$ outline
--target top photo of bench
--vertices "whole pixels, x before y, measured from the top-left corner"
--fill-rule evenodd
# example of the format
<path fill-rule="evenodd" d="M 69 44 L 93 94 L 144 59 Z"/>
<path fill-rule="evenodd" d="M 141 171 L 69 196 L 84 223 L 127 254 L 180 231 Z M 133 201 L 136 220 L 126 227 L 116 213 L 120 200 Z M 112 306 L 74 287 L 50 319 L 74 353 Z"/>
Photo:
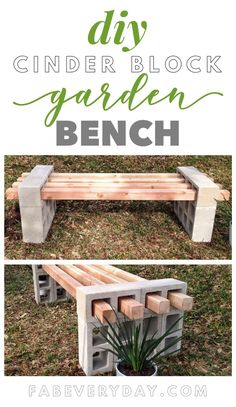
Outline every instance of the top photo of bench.
<path fill-rule="evenodd" d="M 38 244 L 45 242 L 56 212 L 56 202 L 65 200 L 104 201 L 173 201 L 174 213 L 192 241 L 197 242 L 211 242 L 217 206 L 217 201 L 228 201 L 231 194 L 205 173 L 192 166 L 180 166 L 176 168 L 176 172 L 156 173 L 97 173 L 55 172 L 53 165 L 37 165 L 28 172 L 21 173 L 11 187 L 6 190 L 6 200 L 19 200 L 22 234 L 23 242 Z M 157 233 L 168 233 L 168 230 L 158 230 Z"/>

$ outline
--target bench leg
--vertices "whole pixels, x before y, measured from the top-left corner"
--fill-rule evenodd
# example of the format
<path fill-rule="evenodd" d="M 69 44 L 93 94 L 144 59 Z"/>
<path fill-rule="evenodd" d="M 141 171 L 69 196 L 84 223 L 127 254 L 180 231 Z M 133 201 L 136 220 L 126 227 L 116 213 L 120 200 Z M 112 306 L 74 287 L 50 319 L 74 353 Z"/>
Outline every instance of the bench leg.
<path fill-rule="evenodd" d="M 21 223 L 23 237 L 23 241 L 27 243 L 42 243 L 45 241 L 55 215 L 56 209 L 56 201 L 41 201 L 41 205 L 33 207 L 27 207 L 20 205 Z"/>
<path fill-rule="evenodd" d="M 58 301 L 65 301 L 70 299 L 71 297 L 58 283 L 41 268 L 41 266 L 34 265 L 33 267 L 32 265 L 35 300 L 37 304 L 45 304 L 52 303 Z"/>
<path fill-rule="evenodd" d="M 184 228 L 189 235 L 192 241 L 199 242 L 211 242 L 214 224 L 216 209 L 215 207 L 203 207 L 197 206 L 194 202 L 184 201 L 175 201 L 174 204 L 174 211 Z"/>
<path fill-rule="evenodd" d="M 78 319 L 78 324 L 79 362 L 81 367 L 85 373 L 85 374 L 90 376 L 98 374 L 98 373 L 111 372 L 113 369 L 114 362 L 112 353 L 103 348 L 108 347 L 108 344 L 104 343 L 103 337 L 96 332 L 96 325 L 101 326 L 93 322 L 88 322 L 79 318 Z M 108 329 L 108 327 L 104 325 L 103 329 Z"/>
<path fill-rule="evenodd" d="M 56 201 L 50 201 L 52 200 L 45 201 L 41 200 L 41 190 L 45 183 L 47 182 L 48 178 L 53 171 L 53 166 L 41 165 L 37 165 L 20 185 L 18 190 L 22 229 L 23 237 L 23 241 L 29 243 L 43 243 L 46 238 L 55 214 L 56 208 Z"/>
<path fill-rule="evenodd" d="M 215 197 L 219 188 L 219 186 L 213 182 L 210 178 L 193 167 L 178 167 L 177 172 L 181 174 L 185 178 L 187 182 L 191 183 L 194 188 L 197 192 L 197 196 L 196 201 L 180 201 L 174 202 L 174 211 L 180 221 L 192 240 L 196 242 L 211 242 L 217 204 Z"/>

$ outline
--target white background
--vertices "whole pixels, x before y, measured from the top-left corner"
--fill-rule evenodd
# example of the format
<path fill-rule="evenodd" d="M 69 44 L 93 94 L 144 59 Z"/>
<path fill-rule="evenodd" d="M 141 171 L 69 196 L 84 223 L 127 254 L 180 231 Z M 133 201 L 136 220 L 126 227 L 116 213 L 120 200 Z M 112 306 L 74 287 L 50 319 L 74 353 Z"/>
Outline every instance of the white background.
<path fill-rule="evenodd" d="M 234 15 L 231 1 L 201 0 L 194 2 L 182 0 L 144 1 L 102 1 L 88 0 L 81 2 L 72 0 L 62 1 L 38 1 L 22 0 L 6 2 L 2 11 L 1 34 L 1 81 L 1 132 L 2 144 L 1 167 L 3 171 L 3 154 L 232 154 L 235 126 L 234 122 L 235 104 L 233 97 L 235 57 L 235 47 L 232 41 L 233 35 Z M 209 91 L 222 91 L 225 97 L 209 97 L 187 111 L 180 111 L 175 102 L 170 105 L 166 103 L 151 107 L 144 106 L 132 113 L 128 112 L 126 106 L 116 108 L 105 114 L 98 105 L 88 109 L 71 102 L 63 108 L 59 120 L 71 120 L 79 124 L 80 120 L 126 120 L 131 123 L 138 119 L 157 120 L 165 120 L 166 125 L 172 120 L 180 120 L 180 147 L 153 147 L 139 148 L 130 143 L 126 148 L 110 147 L 81 148 L 79 143 L 72 147 L 56 147 L 55 139 L 56 135 L 55 125 L 48 129 L 43 124 L 44 117 L 49 108 L 49 103 L 45 101 L 26 107 L 14 107 L 13 101 L 27 101 L 51 90 L 66 87 L 70 94 L 88 87 L 98 89 L 103 82 L 109 81 L 115 95 L 130 87 L 136 76 L 130 73 L 128 61 L 131 53 L 121 53 L 121 47 L 113 44 L 105 46 L 92 46 L 87 43 L 88 30 L 94 22 L 104 17 L 104 10 L 116 9 L 115 17 L 123 9 L 128 9 L 129 15 L 125 20 L 145 20 L 149 23 L 146 35 L 138 47 L 132 51 L 133 55 L 142 55 L 144 60 L 150 55 L 156 55 L 162 67 L 166 57 L 175 54 L 184 60 L 192 55 L 200 55 L 204 58 L 208 55 L 221 55 L 222 74 L 208 74 L 204 71 L 200 74 L 192 74 L 184 70 L 176 74 L 166 73 L 163 68 L 161 74 L 150 74 L 148 89 L 159 88 L 163 93 L 167 93 L 175 86 L 184 91 L 191 99 Z M 14 58 L 19 55 L 33 56 L 76 55 L 79 59 L 86 55 L 110 55 L 114 56 L 117 74 L 103 75 L 98 70 L 97 74 L 86 74 L 81 70 L 72 74 L 34 73 L 20 74 L 13 70 L 12 65 Z M 157 377 L 156 382 L 161 389 L 171 384 L 208 384 L 208 399 L 199 399 L 178 397 L 169 399 L 165 397 L 147 401 L 171 405 L 178 400 L 182 404 L 194 404 L 208 405 L 211 401 L 218 405 L 233 395 L 232 378 L 183 378 Z M 114 383 L 114 378 L 18 378 L 4 377 L 1 363 L 2 380 L 1 395 L 8 403 L 23 403 L 27 406 L 32 403 L 27 394 L 27 383 L 50 384 Z M 90 402 L 104 405 L 112 402 L 116 405 L 127 404 L 134 400 L 118 397 L 114 400 L 90 398 Z M 73 399 L 38 399 L 34 401 L 35 405 L 63 404 Z M 144 385 L 144 379 L 129 378 L 130 383 L 140 382 Z M 140 405 L 145 401 L 141 398 L 135 398 L 135 404 Z M 3 309 L 3 286 L 1 288 L 1 313 Z M 78 404 L 83 399 L 74 399 L 73 404 Z M 126 383 L 120 377 L 119 384 Z M 3 335 L 1 335 L 1 344 L 3 349 Z M 145 384 L 152 379 L 145 378 Z M 3 194 L 3 179 L 1 189 Z"/>
<path fill-rule="evenodd" d="M 2 97 L 2 105 L 7 111 L 2 117 L 2 124 L 4 139 L 4 153 L 9 154 L 135 154 L 223 154 L 230 154 L 232 150 L 234 108 L 233 93 L 233 78 L 230 74 L 234 71 L 233 52 L 229 42 L 232 37 L 230 20 L 234 17 L 229 8 L 230 1 L 223 2 L 207 0 L 197 2 L 168 0 L 139 2 L 125 1 L 87 1 L 82 3 L 77 1 L 29 1 L 9 2 L 2 36 L 5 42 L 5 48 L 2 58 L 4 98 Z M 144 93 L 155 88 L 160 89 L 160 95 L 165 95 L 174 87 L 186 92 L 186 102 L 194 99 L 210 91 L 222 91 L 225 96 L 210 96 L 188 110 L 180 111 L 176 101 L 171 104 L 164 102 L 152 107 L 145 105 L 131 113 L 124 104 L 104 113 L 99 103 L 89 108 L 78 105 L 73 101 L 67 103 L 62 109 L 59 120 L 73 120 L 79 126 L 81 120 L 127 120 L 128 125 L 138 119 L 163 120 L 168 127 L 170 120 L 179 120 L 180 130 L 180 147 L 138 147 L 131 143 L 126 147 L 81 147 L 79 142 L 73 147 L 56 147 L 56 131 L 55 124 L 47 129 L 43 123 L 46 114 L 51 107 L 48 99 L 26 107 L 16 107 L 12 101 L 23 102 L 28 101 L 52 90 L 59 90 L 66 86 L 69 96 L 89 87 L 97 93 L 102 83 L 109 81 L 113 96 L 119 96 L 122 91 L 131 87 L 138 74 L 130 74 L 129 63 L 130 55 L 141 55 L 146 62 L 151 54 L 155 56 L 161 68 L 167 56 L 176 55 L 184 61 L 192 55 L 202 55 L 202 73 L 191 73 L 184 67 L 179 73 L 167 73 L 163 67 L 160 73 L 149 74 L 149 82 Z M 143 40 L 132 52 L 122 53 L 120 45 L 90 45 L 87 40 L 88 32 L 93 23 L 105 17 L 104 10 L 116 9 L 113 19 L 120 19 L 119 11 L 126 8 L 130 14 L 122 21 L 147 21 L 148 27 Z M 62 62 L 66 55 L 74 55 L 81 59 L 81 69 L 74 73 L 33 73 L 18 73 L 13 68 L 13 61 L 17 55 L 28 55 L 30 64 L 32 56 L 38 55 L 42 58 L 46 55 L 53 56 L 60 55 Z M 112 55 L 115 61 L 116 74 L 100 74 L 99 66 L 96 74 L 86 74 L 83 70 L 83 59 L 84 55 L 96 55 L 99 63 L 100 55 Z M 206 55 L 222 55 L 219 64 L 223 73 L 206 73 Z"/>

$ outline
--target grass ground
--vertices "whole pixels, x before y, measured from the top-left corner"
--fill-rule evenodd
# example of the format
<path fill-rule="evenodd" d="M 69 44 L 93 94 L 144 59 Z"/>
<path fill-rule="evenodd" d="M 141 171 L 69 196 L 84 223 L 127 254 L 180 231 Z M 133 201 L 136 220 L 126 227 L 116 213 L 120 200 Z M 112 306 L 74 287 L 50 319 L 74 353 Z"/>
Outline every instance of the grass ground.
<path fill-rule="evenodd" d="M 76 307 L 74 302 L 57 303 L 46 306 L 37 306 L 34 300 L 32 277 L 30 269 L 26 266 L 6 266 L 5 275 L 5 375 L 58 375 L 71 376 L 84 375 L 78 364 L 77 323 Z M 193 310 L 185 314 L 184 331 L 185 333 L 181 352 L 176 356 L 160 359 L 159 374 L 171 376 L 178 375 L 207 375 L 222 376 L 231 375 L 231 266 L 122 266 L 123 269 L 149 279 L 170 277 L 180 279 L 188 283 L 188 293 L 194 297 L 195 304 Z"/>
<path fill-rule="evenodd" d="M 58 201 L 57 212 L 47 239 L 45 243 L 37 245 L 23 243 L 22 239 L 19 208 L 17 203 L 13 201 L 7 201 L 5 215 L 5 257 L 11 259 L 126 259 L 168 259 L 173 258 L 190 259 L 231 258 L 231 253 L 228 238 L 229 221 L 231 220 L 231 208 L 228 202 L 219 203 L 216 217 L 212 243 L 195 243 L 191 241 L 173 213 L 173 206 L 172 202 L 136 201 Z M 56 171 L 63 172 L 175 172 L 178 165 L 192 165 L 205 172 L 217 182 L 222 184 L 224 188 L 231 189 L 231 156 L 127 156 L 7 156 L 5 160 L 5 184 L 6 188 L 10 187 L 20 174 L 31 169 L 37 164 L 54 164 Z"/>

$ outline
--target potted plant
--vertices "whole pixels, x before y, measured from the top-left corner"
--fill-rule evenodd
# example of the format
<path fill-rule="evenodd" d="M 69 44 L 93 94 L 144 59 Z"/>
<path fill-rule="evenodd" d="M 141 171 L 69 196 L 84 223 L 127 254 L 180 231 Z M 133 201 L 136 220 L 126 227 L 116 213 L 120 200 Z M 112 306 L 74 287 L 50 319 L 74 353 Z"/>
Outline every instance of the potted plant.
<path fill-rule="evenodd" d="M 182 317 L 175 321 L 175 323 L 162 335 L 158 337 L 158 330 L 151 335 L 149 335 L 151 320 L 150 318 L 143 332 L 141 328 L 141 323 L 137 323 L 137 321 L 132 321 L 125 319 L 121 321 L 116 313 L 117 321 L 113 324 L 107 321 L 109 328 L 106 332 L 101 328 L 99 330 L 102 337 L 109 343 L 110 347 L 108 351 L 112 353 L 117 357 L 118 361 L 116 365 L 116 376 L 156 376 L 158 368 L 157 363 L 160 356 L 167 350 L 179 342 L 183 338 L 180 336 L 178 337 L 166 346 L 159 348 L 159 346 L 168 335 L 178 332 L 181 329 L 174 329 Z M 175 350 L 169 354 L 175 353 L 177 351 Z"/>

